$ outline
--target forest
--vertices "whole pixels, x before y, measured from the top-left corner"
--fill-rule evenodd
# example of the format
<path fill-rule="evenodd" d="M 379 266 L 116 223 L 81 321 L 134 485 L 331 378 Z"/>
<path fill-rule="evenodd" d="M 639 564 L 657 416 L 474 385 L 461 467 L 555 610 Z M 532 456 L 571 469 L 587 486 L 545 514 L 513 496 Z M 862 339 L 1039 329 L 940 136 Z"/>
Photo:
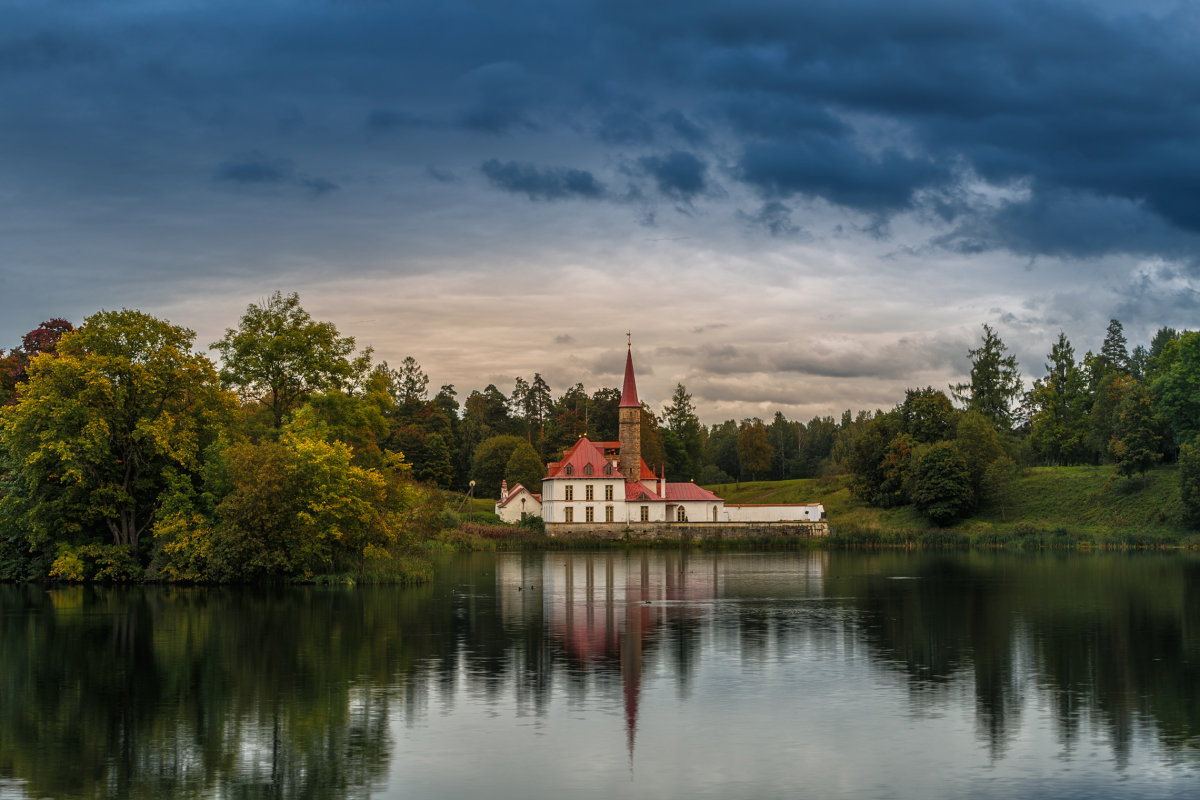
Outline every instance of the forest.
<path fill-rule="evenodd" d="M 462 396 L 452 384 L 432 390 L 427 375 L 412 355 L 394 367 L 305 311 L 297 294 L 276 293 L 247 311 L 210 349 L 216 361 L 197 350 L 194 332 L 136 310 L 100 311 L 76 325 L 65 319 L 49 319 L 0 355 L 0 580 L 247 582 L 267 580 L 418 580 L 428 572 L 424 555 L 443 532 L 458 526 L 448 492 L 497 497 L 502 479 L 538 491 L 546 465 L 583 434 L 595 440 L 616 440 L 619 388 L 573 385 L 556 395 L 540 373 L 518 378 L 507 392 L 491 384 Z M 769 422 L 756 418 L 704 426 L 684 384 L 660 412 L 643 404 L 642 457 L 671 478 L 711 485 L 738 481 L 846 475 L 861 501 L 884 508 L 910 504 L 937 525 L 951 524 L 986 504 L 1003 503 L 1021 470 L 1036 465 L 1110 464 L 1124 480 L 1136 482 L 1158 464 L 1177 464 L 1181 502 L 1193 526 L 1200 517 L 1200 332 L 1161 328 L 1149 343 L 1129 348 L 1120 321 L 1111 320 L 1100 351 L 1078 357 L 1064 334 L 1050 344 L 1042 373 L 1028 391 L 1015 358 L 992 328 L 984 324 L 967 382 L 946 389 L 911 387 L 893 408 L 792 421 L 778 411 Z"/>

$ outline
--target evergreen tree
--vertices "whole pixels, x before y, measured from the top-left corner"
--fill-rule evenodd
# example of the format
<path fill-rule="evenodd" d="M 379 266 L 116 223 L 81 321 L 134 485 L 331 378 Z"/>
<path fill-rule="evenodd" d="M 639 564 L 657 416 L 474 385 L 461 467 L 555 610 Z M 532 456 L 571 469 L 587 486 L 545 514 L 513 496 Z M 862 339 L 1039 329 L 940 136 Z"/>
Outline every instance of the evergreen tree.
<path fill-rule="evenodd" d="M 1129 369 L 1127 343 L 1122 324 L 1117 319 L 1111 319 L 1097 361 L 1100 371 L 1095 377 L 1097 381 L 1110 373 L 1128 373 Z"/>
<path fill-rule="evenodd" d="M 1013 403 L 1021 394 L 1021 381 L 1015 357 L 1007 352 L 1007 348 L 997 334 L 985 323 L 980 347 L 967 351 L 972 363 L 969 383 L 959 384 L 952 387 L 954 398 L 965 404 L 966 408 L 978 412 L 991 421 L 998 430 L 1011 431 L 1013 420 Z"/>
<path fill-rule="evenodd" d="M 1082 373 L 1075 362 L 1073 347 L 1061 331 L 1048 356 L 1049 362 L 1045 365 L 1046 376 L 1036 382 L 1030 394 L 1031 416 L 1031 443 L 1036 453 L 1047 463 L 1055 465 L 1076 463 L 1084 457 L 1087 432 L 1087 409 L 1089 402 Z"/>
<path fill-rule="evenodd" d="M 682 449 L 681 463 L 677 465 L 679 470 L 673 474 L 691 479 L 698 474 L 702 457 L 702 427 L 696 414 L 692 399 L 683 384 L 679 383 L 676 387 L 670 403 L 664 409 L 664 417 L 667 427 L 674 435 Z M 672 447 L 668 441 L 668 457 Z"/>
<path fill-rule="evenodd" d="M 749 476 L 752 481 L 770 470 L 772 448 L 768 441 L 767 430 L 761 419 L 744 420 L 738 428 L 737 448 L 738 460 L 742 470 L 743 479 Z"/>
<path fill-rule="evenodd" d="M 1120 473 L 1129 478 L 1136 472 L 1141 472 L 1145 486 L 1147 471 L 1161 459 L 1161 445 L 1160 422 L 1155 413 L 1150 392 L 1141 384 L 1132 381 L 1118 409 L 1110 451 Z"/>

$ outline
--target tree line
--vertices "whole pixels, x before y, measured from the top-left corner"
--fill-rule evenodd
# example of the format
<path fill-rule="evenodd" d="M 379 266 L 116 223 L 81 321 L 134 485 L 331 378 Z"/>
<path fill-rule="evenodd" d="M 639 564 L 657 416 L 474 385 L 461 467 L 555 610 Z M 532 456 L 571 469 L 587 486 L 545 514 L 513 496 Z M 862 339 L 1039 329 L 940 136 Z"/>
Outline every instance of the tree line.
<path fill-rule="evenodd" d="M 1100 352 L 1079 357 L 1063 332 L 1049 349 L 1041 374 L 1026 392 L 1016 359 L 993 328 L 985 324 L 978 347 L 970 349 L 971 367 L 969 380 L 951 387 L 950 395 L 931 387 L 907 390 L 904 400 L 889 411 L 860 416 L 840 443 L 840 461 L 852 476 L 853 490 L 864 501 L 882 507 L 912 505 L 936 523 L 944 524 L 968 515 L 987 502 L 1003 511 L 1020 470 L 1026 466 L 1113 465 L 1119 475 L 1145 483 L 1147 472 L 1157 464 L 1178 462 L 1181 499 L 1190 523 L 1200 522 L 1200 345 L 1200 332 L 1160 328 L 1147 347 L 1140 344 L 1130 350 L 1120 321 L 1109 322 Z"/>
<path fill-rule="evenodd" d="M 446 521 L 440 489 L 497 497 L 502 479 L 538 491 L 546 466 L 582 435 L 601 441 L 617 440 L 620 388 L 573 385 L 557 396 L 540 373 L 517 378 L 508 394 L 491 384 L 460 399 L 453 384 L 431 391 L 429 377 L 411 355 L 394 368 L 302 309 L 298 295 L 278 293 L 247 308 L 239 323 L 212 345 L 220 365 L 195 349 L 195 333 L 138 311 L 100 311 L 77 327 L 63 318 L 46 321 L 0 358 L 0 578 L 134 579 L 146 576 L 186 581 L 227 581 L 396 572 Z M 1114 464 L 1125 475 L 1143 474 L 1160 461 L 1179 461 L 1183 500 L 1193 511 L 1200 503 L 1200 462 L 1195 443 L 1200 422 L 1200 333 L 1162 328 L 1149 344 L 1128 351 L 1121 324 L 1112 321 L 1100 352 L 1078 360 L 1064 334 L 1051 346 L 1044 374 L 1025 393 L 1016 361 L 994 330 L 985 324 L 968 381 L 949 389 L 911 389 L 894 409 L 792 421 L 778 411 L 769 422 L 754 418 L 703 426 L 687 388 L 680 383 L 660 413 L 643 404 L 643 459 L 672 478 L 712 485 L 744 480 L 798 478 L 849 473 L 855 494 L 878 506 L 912 504 L 938 523 L 951 521 L 990 501 L 1002 504 L 1017 472 L 1026 464 Z"/>

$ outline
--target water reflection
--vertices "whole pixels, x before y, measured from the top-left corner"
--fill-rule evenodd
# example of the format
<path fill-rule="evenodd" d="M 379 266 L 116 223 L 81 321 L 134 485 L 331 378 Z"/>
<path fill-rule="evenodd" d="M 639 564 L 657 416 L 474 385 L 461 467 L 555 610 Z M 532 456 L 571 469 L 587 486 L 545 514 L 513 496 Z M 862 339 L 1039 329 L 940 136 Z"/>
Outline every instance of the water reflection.
<path fill-rule="evenodd" d="M 478 554 L 446 559 L 432 585 L 417 588 L 249 590 L 0 586 L 0 797 L 271 797 L 460 796 L 468 791 L 528 797 L 671 794 L 777 796 L 802 783 L 818 794 L 869 796 L 1032 796 L 1071 787 L 1091 792 L 1120 776 L 1122 797 L 1167 795 L 1200 777 L 1200 561 L 1189 557 L 1047 556 L 621 551 L 597 554 L 549 553 Z"/>

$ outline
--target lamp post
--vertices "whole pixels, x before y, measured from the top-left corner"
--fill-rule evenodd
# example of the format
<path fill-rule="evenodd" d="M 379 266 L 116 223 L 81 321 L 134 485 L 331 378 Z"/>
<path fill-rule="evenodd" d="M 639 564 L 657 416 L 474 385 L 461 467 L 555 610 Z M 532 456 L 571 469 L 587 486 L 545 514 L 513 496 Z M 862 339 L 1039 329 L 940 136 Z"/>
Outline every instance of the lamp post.
<path fill-rule="evenodd" d="M 469 489 L 467 494 L 468 506 L 468 521 L 469 523 L 473 521 L 472 512 L 473 514 L 473 493 L 476 482 L 473 480 L 469 480 Z"/>

